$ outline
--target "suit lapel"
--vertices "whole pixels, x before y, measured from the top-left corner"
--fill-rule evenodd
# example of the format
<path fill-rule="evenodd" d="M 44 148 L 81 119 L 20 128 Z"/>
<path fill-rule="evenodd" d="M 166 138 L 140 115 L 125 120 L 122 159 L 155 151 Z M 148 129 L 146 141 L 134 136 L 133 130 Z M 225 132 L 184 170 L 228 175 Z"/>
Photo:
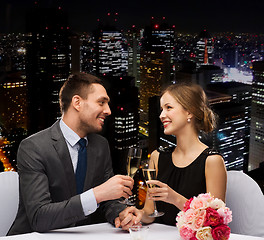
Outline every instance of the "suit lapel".
<path fill-rule="evenodd" d="M 54 147 L 56 150 L 63 167 L 64 167 L 65 177 L 68 184 L 67 184 L 69 191 L 70 196 L 72 196 L 76 195 L 76 189 L 75 176 L 72 164 L 72 162 L 67 145 L 64 138 L 59 126 L 59 121 L 57 121 L 52 127 L 51 131 L 53 142 Z"/>

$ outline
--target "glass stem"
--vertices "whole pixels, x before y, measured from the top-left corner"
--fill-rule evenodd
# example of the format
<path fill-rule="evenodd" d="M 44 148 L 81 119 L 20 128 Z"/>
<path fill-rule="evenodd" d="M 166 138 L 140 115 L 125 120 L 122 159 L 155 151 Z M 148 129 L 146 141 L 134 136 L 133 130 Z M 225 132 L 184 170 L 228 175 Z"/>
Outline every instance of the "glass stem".
<path fill-rule="evenodd" d="M 154 213 L 156 213 L 157 212 L 156 203 L 153 199 L 154 209 Z"/>

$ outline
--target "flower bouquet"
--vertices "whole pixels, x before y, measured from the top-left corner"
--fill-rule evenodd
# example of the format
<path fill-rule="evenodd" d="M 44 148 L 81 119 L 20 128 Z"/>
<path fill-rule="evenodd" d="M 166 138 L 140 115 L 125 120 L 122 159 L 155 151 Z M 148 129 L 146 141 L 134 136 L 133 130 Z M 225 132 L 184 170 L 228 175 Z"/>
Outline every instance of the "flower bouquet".
<path fill-rule="evenodd" d="M 205 194 L 201 194 L 188 200 L 185 204 L 183 210 L 179 212 L 176 218 L 177 224 L 181 238 L 185 240 L 225 240 L 229 239 L 230 233 L 231 231 L 228 225 L 232 220 L 232 213 L 222 200 L 217 198 L 213 198 L 209 192 Z"/>

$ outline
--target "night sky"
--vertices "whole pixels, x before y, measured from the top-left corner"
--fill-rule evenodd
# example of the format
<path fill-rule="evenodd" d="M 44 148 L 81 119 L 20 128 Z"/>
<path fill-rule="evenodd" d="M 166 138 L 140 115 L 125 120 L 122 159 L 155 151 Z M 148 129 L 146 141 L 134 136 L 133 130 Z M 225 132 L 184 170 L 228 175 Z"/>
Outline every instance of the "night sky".
<path fill-rule="evenodd" d="M 168 23 L 176 26 L 176 32 L 197 33 L 205 28 L 211 32 L 237 32 L 264 33 L 264 23 L 263 18 L 264 1 L 260 0 L 243 1 L 233 0 L 210 0 L 212 1 L 200 0 L 191 1 L 185 0 L 164 0 L 160 1 L 154 0 L 125 0 L 121 1 L 85 0 L 76 0 L 72 1 L 66 0 L 55 1 L 47 0 L 42 2 L 40 6 L 48 7 L 54 2 L 60 2 L 62 7 L 68 12 L 69 18 L 69 26 L 74 31 L 91 31 L 95 29 L 97 25 L 97 18 L 102 19 L 109 12 L 119 12 L 118 23 L 120 27 L 127 29 L 133 25 L 143 27 L 149 24 L 152 16 L 157 18 L 166 17 Z M 1 0 L 0 7 L 0 33 L 15 32 L 24 32 L 25 19 L 26 10 L 35 4 L 33 0 Z"/>

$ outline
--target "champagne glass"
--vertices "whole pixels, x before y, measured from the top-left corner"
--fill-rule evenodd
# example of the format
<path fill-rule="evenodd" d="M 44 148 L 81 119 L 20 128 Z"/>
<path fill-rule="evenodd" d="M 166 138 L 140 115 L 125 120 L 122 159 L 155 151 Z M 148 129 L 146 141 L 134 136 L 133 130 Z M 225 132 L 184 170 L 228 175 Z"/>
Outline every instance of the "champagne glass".
<path fill-rule="evenodd" d="M 139 167 L 142 154 L 142 149 L 141 149 L 137 147 L 131 147 L 128 151 L 127 161 L 126 165 L 127 169 L 127 175 L 133 178 L 137 171 Z M 130 201 L 130 198 L 134 196 L 130 196 L 128 199 L 123 199 L 125 200 L 119 201 L 122 203 L 128 205 L 134 205 L 134 201 Z"/>
<path fill-rule="evenodd" d="M 143 169 L 144 176 L 146 181 L 151 180 L 157 180 L 157 170 L 155 164 L 153 160 L 149 159 L 148 162 L 149 163 L 145 165 Z M 154 208 L 154 212 L 148 216 L 151 217 L 159 217 L 164 215 L 164 212 L 158 212 L 158 211 L 156 207 L 156 203 L 153 199 Z M 148 186 L 148 188 L 154 188 L 156 187 L 155 184 L 147 184 Z"/>

